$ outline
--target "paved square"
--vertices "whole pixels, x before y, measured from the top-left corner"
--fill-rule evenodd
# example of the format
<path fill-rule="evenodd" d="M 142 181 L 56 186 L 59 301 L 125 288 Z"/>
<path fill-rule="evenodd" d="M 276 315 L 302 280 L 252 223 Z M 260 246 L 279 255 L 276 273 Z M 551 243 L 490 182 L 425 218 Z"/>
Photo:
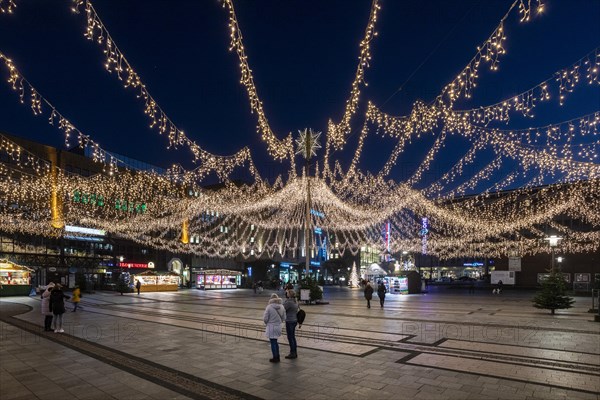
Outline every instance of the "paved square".
<path fill-rule="evenodd" d="M 2 399 L 45 398 L 61 391 L 79 399 L 106 398 L 264 398 L 333 399 L 600 399 L 600 326 L 587 311 L 591 303 L 590 298 L 578 298 L 574 308 L 560 311 L 554 316 L 530 306 L 531 293 L 505 291 L 500 297 L 482 292 L 472 295 L 442 288 L 423 295 L 387 295 L 385 308 L 367 309 L 360 290 L 328 287 L 324 295 L 331 304 L 305 306 L 307 321 L 298 332 L 299 359 L 270 364 L 270 347 L 263 333 L 262 314 L 270 293 L 255 294 L 249 290 L 203 291 L 192 289 L 171 293 L 117 294 L 103 291 L 84 296 L 81 312 L 65 314 L 66 331 L 64 335 L 42 332 L 39 298 L 3 298 L 0 302 L 2 314 L 0 384 Z M 288 349 L 285 334 L 280 340 L 281 351 L 286 354 Z"/>

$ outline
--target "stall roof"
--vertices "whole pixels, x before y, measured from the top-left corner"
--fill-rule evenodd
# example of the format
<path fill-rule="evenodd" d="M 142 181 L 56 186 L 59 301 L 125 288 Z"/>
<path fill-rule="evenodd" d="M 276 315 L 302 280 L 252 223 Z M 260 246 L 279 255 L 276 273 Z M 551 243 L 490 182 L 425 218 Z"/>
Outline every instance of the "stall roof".
<path fill-rule="evenodd" d="M 29 267 L 17 264 L 7 259 L 0 259 L 0 268 L 5 269 L 25 270 L 29 272 L 34 272 L 35 270 Z"/>

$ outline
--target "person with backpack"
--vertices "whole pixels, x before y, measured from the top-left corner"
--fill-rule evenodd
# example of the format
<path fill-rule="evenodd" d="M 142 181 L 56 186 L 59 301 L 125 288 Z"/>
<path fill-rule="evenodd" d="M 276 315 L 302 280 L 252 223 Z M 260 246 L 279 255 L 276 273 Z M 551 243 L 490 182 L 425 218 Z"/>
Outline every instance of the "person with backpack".
<path fill-rule="evenodd" d="M 371 301 L 374 290 L 372 286 L 371 285 L 370 281 L 367 281 L 365 285 L 364 294 L 365 298 L 367 301 L 367 308 L 370 308 L 370 301 Z"/>
<path fill-rule="evenodd" d="M 286 319 L 286 311 L 282 304 L 282 299 L 275 293 L 273 293 L 266 308 L 265 309 L 263 317 L 263 321 L 266 326 L 265 333 L 271 344 L 271 348 L 273 357 L 268 361 L 275 363 L 280 362 L 280 358 L 278 340 L 282 333 L 282 324 Z"/>
<path fill-rule="evenodd" d="M 290 353 L 284 358 L 289 359 L 297 359 L 297 344 L 295 334 L 295 330 L 298 323 L 297 315 L 299 308 L 296 299 L 296 295 L 294 290 L 288 289 L 286 292 L 286 299 L 283 304 L 286 314 L 286 321 L 285 319 L 286 331 L 287 337 L 290 348 Z"/>
<path fill-rule="evenodd" d="M 384 307 L 385 297 L 387 290 L 383 281 L 380 281 L 378 286 L 378 290 L 377 291 L 380 303 L 381 308 L 383 308 Z"/>
<path fill-rule="evenodd" d="M 53 314 L 55 323 L 55 333 L 64 333 L 63 324 L 63 315 L 65 312 L 65 307 L 64 300 L 70 298 L 70 296 L 65 295 L 62 290 L 62 286 L 59 284 L 57 284 L 52 291 L 50 297 L 50 308 Z"/>

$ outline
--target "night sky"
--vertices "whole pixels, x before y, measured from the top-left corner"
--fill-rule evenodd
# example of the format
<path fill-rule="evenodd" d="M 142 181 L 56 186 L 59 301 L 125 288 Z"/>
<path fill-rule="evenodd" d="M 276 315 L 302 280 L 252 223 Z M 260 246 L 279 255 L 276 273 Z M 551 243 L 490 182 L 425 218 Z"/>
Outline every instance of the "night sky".
<path fill-rule="evenodd" d="M 270 160 L 256 130 L 256 116 L 251 113 L 245 90 L 240 84 L 237 54 L 229 52 L 228 14 L 218 0 L 94 0 L 93 5 L 116 42 L 165 112 L 188 136 L 209 151 L 224 155 L 231 154 L 248 145 L 258 166 L 266 177 L 278 172 L 278 163 Z M 239 0 L 234 2 L 258 92 L 272 127 L 279 138 L 306 127 L 325 132 L 328 118 L 340 121 L 354 76 L 360 43 L 369 16 L 370 0 Z M 85 17 L 72 13 L 70 0 L 15 0 L 18 6 L 13 15 L 0 14 L 0 51 L 11 57 L 24 76 L 72 123 L 108 150 L 163 167 L 177 162 L 191 168 L 191 153 L 185 149 L 166 151 L 167 140 L 150 127 L 134 90 L 123 88 L 122 83 L 104 69 L 102 48 L 84 38 Z M 345 150 L 334 155 L 344 162 L 354 150 L 368 98 L 392 115 L 408 114 L 415 99 L 432 100 L 474 56 L 476 47 L 489 36 L 513 1 L 487 0 L 383 0 L 377 27 L 378 36 L 372 43 L 372 63 L 365 75 L 369 86 L 362 91 L 361 108 L 353 122 L 355 129 Z M 499 72 L 482 67 L 478 87 L 470 101 L 457 104 L 458 110 L 491 104 L 529 89 L 600 45 L 600 0 L 545 0 L 545 13 L 526 24 L 519 23 L 516 11 L 505 25 L 507 54 L 501 58 Z M 47 123 L 47 118 L 34 116 L 29 106 L 23 106 L 6 81 L 8 75 L 2 66 L 0 90 L 0 131 L 61 147 L 65 144 L 62 133 Z M 582 84 L 568 97 L 565 106 L 559 108 L 557 100 L 538 106 L 535 120 L 513 117 L 510 128 L 522 128 L 559 122 L 600 110 L 600 89 Z M 367 141 L 362 168 L 376 172 L 386 160 L 394 142 L 374 136 Z M 402 165 L 418 164 L 424 155 L 415 150 L 401 159 L 393 175 L 402 180 Z"/>

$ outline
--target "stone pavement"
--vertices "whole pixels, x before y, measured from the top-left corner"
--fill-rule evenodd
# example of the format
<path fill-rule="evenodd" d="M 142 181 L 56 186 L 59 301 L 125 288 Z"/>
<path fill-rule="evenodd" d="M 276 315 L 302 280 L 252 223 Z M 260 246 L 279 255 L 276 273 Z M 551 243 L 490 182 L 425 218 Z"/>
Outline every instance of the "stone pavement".
<path fill-rule="evenodd" d="M 170 293 L 151 293 L 120 295 L 109 291 L 84 295 L 81 305 L 84 310 L 65 314 L 65 334 L 43 333 L 39 298 L 4 298 L 0 300 L 1 335 L 0 398 L 52 398 L 43 395 L 43 389 L 50 384 L 69 391 L 77 398 L 170 398 L 265 398 L 332 399 L 600 399 L 600 326 L 587 311 L 592 300 L 579 297 L 573 309 L 557 311 L 555 316 L 531 306 L 531 293 L 506 291 L 498 296 L 482 292 L 472 295 L 442 288 L 425 295 L 387 295 L 385 308 L 367 308 L 359 290 L 327 287 L 325 295 L 330 304 L 306 306 L 307 320 L 298 334 L 299 359 L 270 364 L 270 347 L 263 334 L 262 313 L 271 292 L 256 295 L 248 290 L 202 291 L 193 289 Z M 43 374 L 44 367 L 35 362 L 48 357 L 57 362 L 50 378 Z M 280 340 L 281 352 L 287 355 L 287 343 L 284 335 Z M 108 376 L 112 384 L 110 391 L 102 388 Z"/>

